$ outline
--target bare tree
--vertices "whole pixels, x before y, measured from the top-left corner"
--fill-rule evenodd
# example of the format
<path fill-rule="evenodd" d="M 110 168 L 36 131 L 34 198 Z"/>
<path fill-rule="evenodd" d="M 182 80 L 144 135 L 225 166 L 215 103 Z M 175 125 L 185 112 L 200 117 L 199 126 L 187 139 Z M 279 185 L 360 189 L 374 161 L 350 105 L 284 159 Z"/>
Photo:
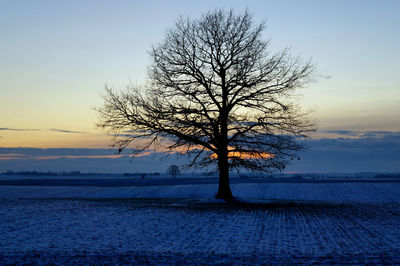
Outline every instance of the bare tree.
<path fill-rule="evenodd" d="M 167 168 L 167 173 L 171 175 L 172 177 L 172 179 L 176 179 L 176 177 L 180 172 L 180 170 L 178 166 L 176 165 L 170 165 L 168 169 Z"/>
<path fill-rule="evenodd" d="M 143 88 L 129 86 L 126 92 L 116 92 L 107 88 L 103 106 L 97 110 L 100 115 L 99 126 L 119 136 L 114 144 L 120 151 L 133 141 L 144 151 L 150 147 L 160 148 L 162 143 L 168 149 L 193 154 L 193 160 L 189 166 L 204 166 L 217 163 L 219 174 L 219 186 L 216 197 L 228 200 L 233 198 L 229 183 L 229 170 L 235 168 L 242 168 L 257 171 L 269 171 L 273 169 L 282 169 L 291 158 L 296 157 L 302 145 L 295 141 L 296 137 L 305 137 L 316 128 L 306 113 L 302 113 L 294 101 L 296 97 L 295 90 L 306 85 L 313 70 L 312 64 L 297 57 L 289 56 L 288 48 L 276 53 L 269 52 L 269 42 L 262 38 L 264 24 L 255 24 L 248 12 L 237 15 L 232 11 L 215 10 L 204 15 L 199 19 L 179 18 L 174 27 L 168 30 L 163 41 L 152 47 L 150 54 L 152 61 L 149 71 L 149 81 Z"/>

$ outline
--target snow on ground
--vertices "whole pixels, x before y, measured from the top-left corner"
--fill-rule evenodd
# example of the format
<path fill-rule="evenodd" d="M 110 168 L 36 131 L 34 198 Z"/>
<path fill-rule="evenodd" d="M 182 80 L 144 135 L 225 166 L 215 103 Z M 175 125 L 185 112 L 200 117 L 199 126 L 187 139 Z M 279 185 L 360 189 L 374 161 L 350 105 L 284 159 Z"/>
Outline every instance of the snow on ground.
<path fill-rule="evenodd" d="M 400 203 L 400 182 L 394 183 L 346 183 L 266 183 L 232 184 L 231 187 L 233 193 L 238 199 L 279 200 L 316 201 L 322 201 L 340 203 L 348 203 L 355 202 L 362 203 L 393 202 Z M 121 187 L 67 186 L 0 186 L 0 198 L 85 198 L 89 199 L 104 198 L 182 198 L 212 200 L 217 192 L 217 184 L 197 184 L 195 185 L 143 186 Z"/>
<path fill-rule="evenodd" d="M 216 190 L 216 185 L 194 185 L 139 187 L 38 187 L 8 186 L 0 187 L 0 264 L 28 263 L 45 264 L 156 264 L 210 264 L 313 263 L 331 264 L 336 263 L 383 263 L 400 264 L 400 220 L 399 183 L 350 183 L 304 184 L 274 183 L 270 184 L 235 184 L 231 186 L 235 196 L 254 203 L 240 203 L 228 204 L 212 199 Z"/>

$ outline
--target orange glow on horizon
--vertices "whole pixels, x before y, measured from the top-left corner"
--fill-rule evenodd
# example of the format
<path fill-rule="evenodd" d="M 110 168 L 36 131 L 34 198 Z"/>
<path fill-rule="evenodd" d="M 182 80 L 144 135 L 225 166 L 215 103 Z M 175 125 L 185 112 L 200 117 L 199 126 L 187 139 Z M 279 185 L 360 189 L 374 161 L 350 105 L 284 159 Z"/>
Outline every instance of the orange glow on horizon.
<path fill-rule="evenodd" d="M 146 152 L 138 154 L 132 154 L 128 156 L 130 157 L 140 157 L 147 156 L 153 153 L 154 152 L 149 151 L 147 152 Z"/>
<path fill-rule="evenodd" d="M 266 159 L 273 158 L 274 156 L 274 154 L 264 153 L 259 153 L 245 152 L 233 151 L 229 151 L 228 154 L 228 158 L 231 159 Z M 217 159 L 218 157 L 218 155 L 214 153 L 210 156 L 213 159 Z"/>
<path fill-rule="evenodd" d="M 2 156 L 1 155 L 0 160 L 10 160 L 19 159 L 23 159 L 20 157 L 10 157 Z"/>
<path fill-rule="evenodd" d="M 0 154 L 0 160 L 7 160 L 18 159 L 22 159 L 26 156 L 23 154 Z"/>

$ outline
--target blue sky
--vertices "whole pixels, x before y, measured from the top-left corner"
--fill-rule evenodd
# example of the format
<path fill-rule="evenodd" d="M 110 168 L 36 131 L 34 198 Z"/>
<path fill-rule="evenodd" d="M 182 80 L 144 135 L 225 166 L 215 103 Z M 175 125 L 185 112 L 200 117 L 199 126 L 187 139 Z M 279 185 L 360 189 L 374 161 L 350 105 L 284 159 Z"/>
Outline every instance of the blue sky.
<path fill-rule="evenodd" d="M 275 51 L 291 46 L 293 55 L 300 55 L 305 58 L 312 58 L 318 69 L 313 82 L 306 88 L 301 90 L 302 98 L 298 101 L 306 109 L 315 109 L 314 116 L 318 121 L 320 130 L 316 137 L 330 137 L 363 138 L 358 136 L 338 134 L 338 130 L 357 131 L 379 131 L 400 132 L 400 50 L 400 33 L 399 1 L 166 1 L 10 1 L 0 1 L 0 102 L 0 147 L 67 148 L 107 148 L 113 141 L 107 134 L 95 129 L 96 115 L 93 108 L 102 103 L 101 94 L 106 83 L 113 88 L 123 88 L 130 82 L 140 84 L 145 82 L 146 70 L 149 63 L 147 52 L 151 46 L 161 40 L 166 29 L 171 26 L 179 15 L 195 18 L 208 11 L 218 7 L 242 12 L 247 8 L 254 16 L 255 22 L 266 21 L 265 39 L 271 39 L 271 49 Z"/>

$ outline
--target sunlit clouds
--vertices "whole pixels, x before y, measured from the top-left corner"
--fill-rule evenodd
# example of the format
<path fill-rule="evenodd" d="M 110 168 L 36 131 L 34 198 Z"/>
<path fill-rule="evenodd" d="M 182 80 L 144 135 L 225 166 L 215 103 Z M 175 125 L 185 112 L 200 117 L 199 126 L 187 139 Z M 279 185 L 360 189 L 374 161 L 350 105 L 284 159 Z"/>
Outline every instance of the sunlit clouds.
<path fill-rule="evenodd" d="M 136 158 L 151 155 L 155 151 L 150 151 L 144 152 L 137 154 L 136 153 L 132 154 L 127 151 L 122 154 L 118 154 L 114 151 L 109 149 L 53 149 L 43 149 L 21 148 L 7 148 L 5 149 L 0 149 L 0 160 L 43 160 L 66 159 L 106 159 L 129 158 Z M 25 153 L 6 153 L 7 150 L 13 150 L 22 151 Z"/>
<path fill-rule="evenodd" d="M 267 159 L 272 158 L 275 156 L 272 154 L 267 153 L 251 152 L 235 151 L 234 148 L 230 148 L 228 154 L 228 158 L 231 159 L 246 159 L 244 160 L 253 159 Z M 210 157 L 213 159 L 217 159 L 218 157 L 218 155 L 214 153 Z"/>
<path fill-rule="evenodd" d="M 335 138 L 323 138 L 306 140 L 306 145 L 310 148 L 300 155 L 300 160 L 292 160 L 285 170 L 289 172 L 298 172 L 302 173 L 309 172 L 354 172 L 363 171 L 386 172 L 400 172 L 400 132 L 386 131 L 368 131 L 358 132 L 346 130 L 325 133 L 335 134 Z M 112 148 L 100 149 L 74 148 L 51 148 L 47 149 L 31 148 L 0 148 L 0 172 L 11 170 L 64 171 L 99 172 L 113 173 L 118 172 L 165 171 L 172 164 L 184 164 L 190 161 L 190 155 L 177 157 L 172 152 L 167 157 L 165 153 L 148 150 L 138 154 L 132 153 L 132 149 L 128 149 L 119 154 Z M 251 159 L 250 155 L 239 155 Z M 239 156 L 231 152 L 230 156 Z"/>

